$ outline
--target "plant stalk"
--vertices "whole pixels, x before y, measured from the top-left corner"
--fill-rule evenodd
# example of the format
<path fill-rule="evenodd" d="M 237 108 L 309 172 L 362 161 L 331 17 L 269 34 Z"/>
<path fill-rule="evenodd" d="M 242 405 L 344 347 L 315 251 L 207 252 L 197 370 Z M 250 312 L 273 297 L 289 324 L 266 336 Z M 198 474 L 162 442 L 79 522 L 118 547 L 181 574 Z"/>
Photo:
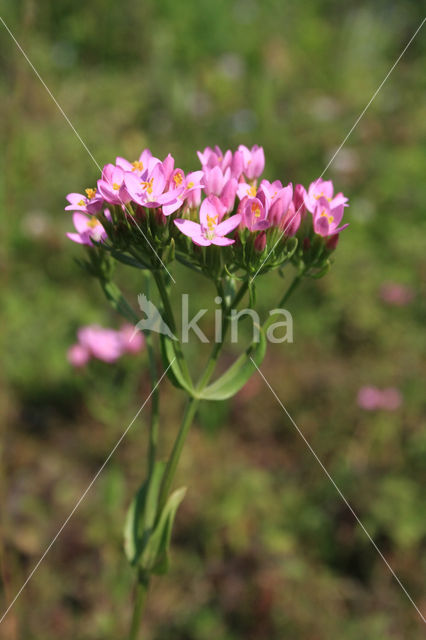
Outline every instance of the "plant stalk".
<path fill-rule="evenodd" d="M 149 576 L 143 572 L 139 572 L 136 586 L 135 601 L 130 630 L 128 640 L 137 640 L 140 631 L 141 623 L 149 586 Z"/>

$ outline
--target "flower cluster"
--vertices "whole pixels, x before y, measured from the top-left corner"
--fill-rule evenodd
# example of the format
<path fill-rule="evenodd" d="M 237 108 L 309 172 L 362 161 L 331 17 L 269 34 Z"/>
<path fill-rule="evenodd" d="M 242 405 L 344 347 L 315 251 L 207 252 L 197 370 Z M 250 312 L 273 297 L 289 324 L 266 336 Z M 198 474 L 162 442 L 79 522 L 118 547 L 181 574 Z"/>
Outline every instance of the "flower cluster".
<path fill-rule="evenodd" d="M 133 327 L 129 324 L 125 324 L 118 330 L 108 328 L 104 328 L 98 325 L 92 325 L 81 327 L 77 334 L 78 342 L 70 347 L 67 354 L 68 360 L 74 367 L 79 368 L 85 366 L 92 357 L 107 363 L 113 363 L 126 353 L 137 353 L 144 347 L 144 335 L 140 332 L 135 332 Z"/>
<path fill-rule="evenodd" d="M 147 149 L 133 162 L 117 156 L 116 162 L 105 166 L 95 188 L 86 189 L 85 194 L 71 193 L 67 197 L 76 232 L 67 234 L 72 241 L 89 246 L 95 245 L 113 253 L 114 257 L 129 264 L 131 259 L 144 268 L 166 263 L 176 257 L 199 271 L 217 273 L 218 265 L 225 262 L 228 274 L 243 269 L 251 274 L 281 266 L 287 261 L 306 262 L 313 269 L 321 270 L 330 253 L 335 249 L 340 233 L 348 224 L 341 224 L 347 200 L 342 193 L 335 194 L 332 182 L 319 179 L 311 183 L 307 189 L 302 185 L 261 179 L 265 164 L 264 150 L 256 144 L 250 149 L 241 144 L 236 151 L 207 148 L 198 154 L 202 169 L 186 173 L 175 165 L 175 159 L 169 154 L 162 162 Z M 213 246 L 228 247 L 225 260 L 208 258 L 199 248 Z"/>
<path fill-rule="evenodd" d="M 381 410 L 393 411 L 398 409 L 402 403 L 402 396 L 399 390 L 393 387 L 382 389 L 372 386 L 364 386 L 359 390 L 358 397 L 358 404 L 362 409 L 370 411 Z"/>

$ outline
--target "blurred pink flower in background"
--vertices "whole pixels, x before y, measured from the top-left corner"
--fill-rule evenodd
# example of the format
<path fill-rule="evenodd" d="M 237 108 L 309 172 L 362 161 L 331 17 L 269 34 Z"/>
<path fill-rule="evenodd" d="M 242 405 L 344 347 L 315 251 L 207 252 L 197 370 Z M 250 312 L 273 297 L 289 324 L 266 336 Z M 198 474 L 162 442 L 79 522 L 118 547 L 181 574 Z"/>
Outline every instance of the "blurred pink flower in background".
<path fill-rule="evenodd" d="M 372 386 L 362 386 L 359 391 L 357 400 L 358 404 L 362 409 L 370 411 L 381 410 L 393 411 L 399 408 L 402 403 L 402 395 L 400 391 L 393 387 L 382 389 Z"/>
<path fill-rule="evenodd" d="M 414 296 L 414 292 L 410 287 L 400 284 L 392 282 L 386 282 L 381 286 L 379 295 L 381 299 L 385 302 L 390 305 L 400 306 L 404 306 L 408 304 L 413 300 Z"/>
<path fill-rule="evenodd" d="M 84 367 L 90 359 L 90 355 L 87 349 L 80 344 L 76 343 L 69 348 L 67 353 L 67 357 L 70 364 L 76 368 Z"/>
<path fill-rule="evenodd" d="M 78 331 L 78 342 L 70 347 L 67 353 L 67 358 L 71 365 L 77 368 L 85 366 L 90 359 L 95 358 L 108 363 L 113 363 L 125 353 L 137 353 L 144 347 L 144 335 L 140 332 L 134 333 L 134 327 L 129 324 L 125 324 L 118 330 L 104 328 L 98 325 L 92 325 L 81 327 Z"/>

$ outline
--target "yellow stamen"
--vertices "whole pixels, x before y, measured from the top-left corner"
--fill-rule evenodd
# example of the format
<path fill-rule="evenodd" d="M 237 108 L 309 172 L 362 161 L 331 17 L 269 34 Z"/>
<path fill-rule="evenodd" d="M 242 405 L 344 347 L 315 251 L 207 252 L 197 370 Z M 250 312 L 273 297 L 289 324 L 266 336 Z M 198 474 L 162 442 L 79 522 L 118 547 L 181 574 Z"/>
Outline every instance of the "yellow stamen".
<path fill-rule="evenodd" d="M 175 185 L 178 186 L 183 183 L 183 178 L 181 173 L 176 173 L 173 178 Z"/>
<path fill-rule="evenodd" d="M 118 191 L 120 189 L 120 185 L 116 183 L 112 183 L 114 184 L 112 186 L 114 190 Z"/>
<path fill-rule="evenodd" d="M 261 214 L 261 211 L 259 206 L 255 201 L 251 206 L 251 210 L 255 217 L 259 218 Z"/>
<path fill-rule="evenodd" d="M 187 188 L 190 189 L 194 187 L 194 182 L 190 182 L 187 184 Z"/>
<path fill-rule="evenodd" d="M 257 192 L 256 187 L 255 185 L 252 185 L 249 190 L 249 194 L 251 197 L 255 197 Z"/>
<path fill-rule="evenodd" d="M 330 225 L 334 220 L 334 217 L 326 212 L 326 210 L 323 210 L 320 215 L 320 217 L 326 217 Z"/>
<path fill-rule="evenodd" d="M 85 206 L 86 202 L 82 199 L 83 200 L 80 200 L 77 204 L 82 207 Z"/>
<path fill-rule="evenodd" d="M 153 182 L 154 178 L 152 178 L 148 181 L 142 181 L 141 184 L 143 188 L 148 192 L 146 193 L 152 194 L 153 190 Z"/>
<path fill-rule="evenodd" d="M 87 223 L 87 226 L 92 229 L 97 227 L 100 224 L 96 217 L 92 217 Z"/>
<path fill-rule="evenodd" d="M 140 161 L 135 161 L 131 163 L 133 167 L 132 171 L 142 171 L 143 169 L 143 163 Z"/>
<path fill-rule="evenodd" d="M 213 231 L 218 221 L 218 215 L 214 216 L 211 216 L 207 215 L 207 226 L 209 231 Z"/>
<path fill-rule="evenodd" d="M 85 191 L 89 200 L 91 200 L 95 197 L 96 193 L 96 189 L 90 188 L 86 188 Z"/>

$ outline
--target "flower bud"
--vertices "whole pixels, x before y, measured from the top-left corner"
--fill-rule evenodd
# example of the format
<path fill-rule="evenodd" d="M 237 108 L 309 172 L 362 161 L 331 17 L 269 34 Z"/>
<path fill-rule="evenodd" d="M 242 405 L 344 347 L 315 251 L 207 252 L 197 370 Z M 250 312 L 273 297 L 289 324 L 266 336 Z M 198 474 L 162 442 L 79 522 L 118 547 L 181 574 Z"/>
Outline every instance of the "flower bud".
<path fill-rule="evenodd" d="M 263 252 L 266 246 L 266 234 L 265 232 L 261 232 L 255 239 L 254 243 L 254 247 L 255 251 L 260 252 L 258 253 Z"/>

